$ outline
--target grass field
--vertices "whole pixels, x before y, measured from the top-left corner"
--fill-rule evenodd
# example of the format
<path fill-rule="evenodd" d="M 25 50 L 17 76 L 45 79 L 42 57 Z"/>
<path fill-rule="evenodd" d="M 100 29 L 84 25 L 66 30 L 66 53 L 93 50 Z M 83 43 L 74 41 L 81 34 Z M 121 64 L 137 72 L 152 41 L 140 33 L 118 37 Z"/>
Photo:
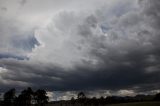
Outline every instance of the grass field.
<path fill-rule="evenodd" d="M 133 103 L 123 103 L 117 104 L 113 104 L 103 105 L 106 106 L 160 106 L 160 102 L 137 102 Z M 84 106 L 82 105 L 71 105 L 67 104 L 69 105 L 64 104 L 60 105 L 61 104 L 48 104 L 44 106 Z M 90 105 L 83 105 L 85 106 L 89 106 Z M 96 105 L 92 105 L 90 106 L 95 106 Z M 102 105 L 97 105 L 100 106 L 104 106 Z"/>
<path fill-rule="evenodd" d="M 137 102 L 135 103 L 126 103 L 116 104 L 106 105 L 109 106 L 160 106 L 160 102 Z"/>

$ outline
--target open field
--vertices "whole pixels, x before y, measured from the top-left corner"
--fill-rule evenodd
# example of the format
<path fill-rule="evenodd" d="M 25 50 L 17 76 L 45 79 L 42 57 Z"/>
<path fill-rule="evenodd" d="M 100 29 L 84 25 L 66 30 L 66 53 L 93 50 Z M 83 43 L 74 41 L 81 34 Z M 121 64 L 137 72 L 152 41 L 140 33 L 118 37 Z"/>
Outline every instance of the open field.
<path fill-rule="evenodd" d="M 137 102 L 133 103 L 127 103 L 113 104 L 109 104 L 103 106 L 160 106 L 160 102 Z M 59 105 L 61 104 L 48 104 L 44 106 L 84 106 L 82 105 L 71 105 L 67 104 L 69 105 L 63 104 Z M 83 105 L 86 106 L 90 106 L 88 105 Z M 89 105 L 92 106 L 96 106 L 94 105 Z M 99 105 L 97 106 L 101 106 L 103 105 Z"/>
<path fill-rule="evenodd" d="M 160 102 L 137 102 L 135 103 L 126 103 L 116 104 L 106 105 L 109 106 L 160 106 Z"/>

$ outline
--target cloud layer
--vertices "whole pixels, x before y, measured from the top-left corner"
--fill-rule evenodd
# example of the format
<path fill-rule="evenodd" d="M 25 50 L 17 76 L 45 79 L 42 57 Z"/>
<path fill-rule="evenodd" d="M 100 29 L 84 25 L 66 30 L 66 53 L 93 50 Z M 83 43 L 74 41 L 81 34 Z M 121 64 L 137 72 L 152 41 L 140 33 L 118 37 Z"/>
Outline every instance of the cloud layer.
<path fill-rule="evenodd" d="M 142 0 L 136 1 L 125 0 L 101 1 L 99 6 L 94 6 L 99 0 L 87 0 L 86 2 L 72 1 L 72 0 L 65 5 L 65 1 L 60 2 L 47 0 L 46 5 L 50 6 L 46 9 L 42 10 L 42 1 L 36 6 L 37 1 L 36 0 L 31 5 L 31 1 L 23 0 L 12 6 L 7 2 L 5 6 L 1 6 L 0 25 L 0 80 L 1 78 L 0 84 L 3 89 L 10 87 L 22 88 L 28 86 L 32 86 L 35 88 L 45 88 L 49 90 L 72 90 L 122 90 L 117 93 L 130 93 L 153 90 L 159 89 L 160 83 L 160 51 L 159 43 L 160 39 L 159 34 L 160 20 L 159 22 L 160 14 L 160 4 L 159 0 Z M 52 3 L 59 4 L 61 10 L 57 7 L 53 8 L 49 5 Z M 84 9 L 74 6 L 79 4 L 84 5 Z M 12 19 L 8 16 L 15 16 L 16 12 L 20 14 Z M 23 10 L 16 10 L 16 6 L 17 5 Z M 29 13 L 27 12 L 32 8 L 34 11 Z M 132 89 L 130 91 L 120 89 Z M 10 8 L 14 8 L 15 10 L 10 10 Z"/>

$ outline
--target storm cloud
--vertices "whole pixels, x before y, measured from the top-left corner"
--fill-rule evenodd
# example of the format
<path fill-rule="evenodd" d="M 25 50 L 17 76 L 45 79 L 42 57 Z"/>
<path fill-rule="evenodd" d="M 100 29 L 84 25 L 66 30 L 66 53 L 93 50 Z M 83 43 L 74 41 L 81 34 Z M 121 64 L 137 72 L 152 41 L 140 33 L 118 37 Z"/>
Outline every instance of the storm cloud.
<path fill-rule="evenodd" d="M 5 8 L 7 8 L 0 16 L 0 80 L 1 78 L 0 85 L 2 90 L 9 87 L 14 87 L 21 89 L 28 86 L 32 86 L 34 88 L 44 88 L 50 91 L 59 91 L 100 90 L 114 90 L 121 94 L 123 92 L 128 94 L 132 94 L 136 92 L 145 92 L 160 89 L 160 42 L 160 30 L 159 32 L 160 24 L 160 0 L 141 0 L 137 1 L 125 0 L 101 1 L 99 2 L 100 6 L 94 6 L 99 0 L 89 0 L 82 2 L 77 1 L 77 2 L 71 0 L 68 4 L 64 6 L 64 1 L 60 2 L 55 1 L 62 9 L 48 7 L 48 12 L 45 8 L 42 12 L 41 4 L 31 8 L 36 9 L 27 16 L 27 12 L 31 1 L 23 0 L 16 5 L 22 4 L 19 8 L 24 8 L 20 11 L 26 12 L 22 14 L 19 10 L 20 15 L 15 17 L 16 21 L 14 19 L 4 18 L 8 16 L 14 16 L 12 11 L 9 10 L 11 4 L 7 4 Z M 84 4 L 85 11 L 79 7 L 73 7 L 79 4 Z M 46 5 L 50 3 L 52 1 L 47 0 Z M 29 17 L 29 21 L 22 17 Z M 51 13 L 53 9 L 54 14 Z M 32 14 L 37 13 L 36 16 Z M 0 7 L 4 9 L 4 6 Z"/>

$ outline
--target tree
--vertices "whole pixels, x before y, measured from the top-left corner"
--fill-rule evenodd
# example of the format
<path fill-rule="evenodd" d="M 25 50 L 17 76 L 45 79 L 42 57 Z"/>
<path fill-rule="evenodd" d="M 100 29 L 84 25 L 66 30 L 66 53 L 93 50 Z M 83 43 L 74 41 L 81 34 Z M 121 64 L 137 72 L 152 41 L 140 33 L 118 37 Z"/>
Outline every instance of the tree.
<path fill-rule="evenodd" d="M 17 104 L 20 106 L 30 106 L 32 103 L 33 98 L 34 100 L 34 94 L 33 96 L 34 92 L 33 91 L 30 87 L 28 88 L 27 89 L 22 91 L 20 95 L 18 96 L 17 100 Z"/>
<path fill-rule="evenodd" d="M 86 99 L 86 97 L 84 93 L 83 92 L 79 92 L 77 97 L 79 102 L 80 102 L 81 106 L 85 103 Z"/>
<path fill-rule="evenodd" d="M 48 99 L 49 99 L 45 90 L 40 89 L 36 91 L 35 94 L 35 100 L 37 101 L 38 105 L 43 106 L 47 103 L 48 103 Z"/>
<path fill-rule="evenodd" d="M 73 106 L 75 104 L 75 100 L 73 96 L 70 101 Z"/>
<path fill-rule="evenodd" d="M 83 92 L 79 92 L 78 95 L 78 97 L 76 98 L 81 99 L 86 99 L 86 97 L 84 93 Z"/>
<path fill-rule="evenodd" d="M 158 93 L 157 95 L 156 93 L 154 100 L 159 101 L 160 101 L 160 93 Z"/>
<path fill-rule="evenodd" d="M 16 96 L 15 95 L 15 89 L 14 88 L 8 91 L 4 94 L 4 105 L 7 106 L 12 106 L 14 104 Z"/>
<path fill-rule="evenodd" d="M 99 101 L 103 106 L 105 104 L 105 100 L 103 96 L 101 96 Z"/>

